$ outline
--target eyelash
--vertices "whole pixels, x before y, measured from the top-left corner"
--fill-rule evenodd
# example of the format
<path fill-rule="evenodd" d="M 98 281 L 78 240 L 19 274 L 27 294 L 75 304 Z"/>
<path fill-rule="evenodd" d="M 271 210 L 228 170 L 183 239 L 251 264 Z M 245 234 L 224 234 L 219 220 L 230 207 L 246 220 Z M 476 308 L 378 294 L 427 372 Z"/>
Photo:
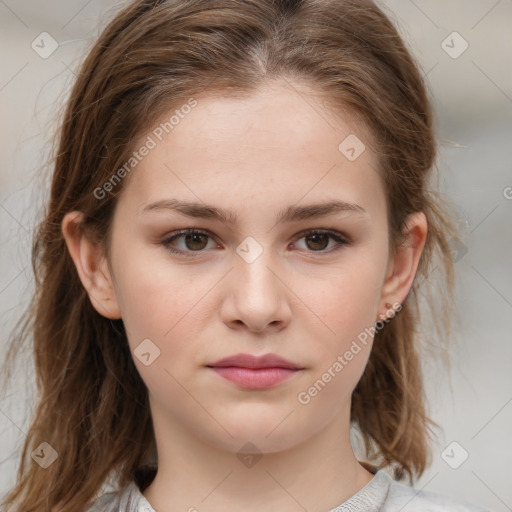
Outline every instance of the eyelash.
<path fill-rule="evenodd" d="M 177 231 L 172 233 L 160 242 L 168 251 L 175 254 L 184 255 L 187 257 L 194 257 L 198 256 L 206 250 L 194 251 L 185 251 L 174 248 L 169 244 L 175 240 L 186 235 L 193 235 L 197 234 L 206 236 L 213 239 L 212 235 L 208 232 L 192 228 Z M 328 235 L 337 242 L 337 245 L 329 250 L 307 251 L 307 252 L 323 254 L 331 254 L 342 249 L 345 246 L 350 245 L 349 238 L 339 232 L 325 229 L 311 229 L 298 234 L 299 238 L 296 240 L 317 234 L 324 235 Z"/>

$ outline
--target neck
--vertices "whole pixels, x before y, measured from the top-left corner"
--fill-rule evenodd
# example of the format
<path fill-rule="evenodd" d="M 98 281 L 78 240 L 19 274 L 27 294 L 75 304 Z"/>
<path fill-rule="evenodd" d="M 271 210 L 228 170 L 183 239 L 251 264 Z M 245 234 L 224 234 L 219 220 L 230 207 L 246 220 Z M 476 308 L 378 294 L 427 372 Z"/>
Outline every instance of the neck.
<path fill-rule="evenodd" d="M 355 458 L 350 442 L 348 418 L 346 414 L 338 416 L 325 428 L 303 442 L 286 450 L 261 453 L 255 450 L 252 454 L 221 447 L 208 440 L 200 439 L 188 430 L 183 429 L 180 422 L 161 421 L 163 415 L 153 414 L 158 456 L 158 471 L 152 483 L 142 492 L 152 506 L 160 512 L 168 512 L 206 510 L 213 512 L 237 509 L 242 509 L 247 512 L 258 512 L 269 508 L 286 512 L 295 512 L 302 509 L 311 512 L 323 512 L 331 510 L 354 495 L 372 479 L 373 474 L 366 470 Z M 244 446 L 246 442 L 240 442 L 239 447 Z"/>

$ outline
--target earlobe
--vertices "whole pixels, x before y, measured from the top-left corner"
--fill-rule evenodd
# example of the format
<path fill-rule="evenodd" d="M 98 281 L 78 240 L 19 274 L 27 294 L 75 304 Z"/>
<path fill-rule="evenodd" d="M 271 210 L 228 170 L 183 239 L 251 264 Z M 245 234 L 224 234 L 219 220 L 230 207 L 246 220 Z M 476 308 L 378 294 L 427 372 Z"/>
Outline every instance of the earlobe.
<path fill-rule="evenodd" d="M 92 241 L 83 230 L 81 224 L 83 213 L 76 211 L 65 214 L 61 227 L 69 253 L 75 265 L 79 277 L 88 294 L 93 306 L 100 315 L 112 319 L 117 319 L 121 318 L 120 310 L 111 275 L 105 258 L 100 243 Z"/>
<path fill-rule="evenodd" d="M 402 244 L 398 246 L 390 262 L 388 269 L 388 274 L 382 289 L 382 302 L 399 303 L 403 303 L 408 295 L 414 281 L 422 252 L 424 248 L 428 229 L 426 215 L 422 212 L 415 212 L 407 217 L 404 232 L 405 239 Z"/>

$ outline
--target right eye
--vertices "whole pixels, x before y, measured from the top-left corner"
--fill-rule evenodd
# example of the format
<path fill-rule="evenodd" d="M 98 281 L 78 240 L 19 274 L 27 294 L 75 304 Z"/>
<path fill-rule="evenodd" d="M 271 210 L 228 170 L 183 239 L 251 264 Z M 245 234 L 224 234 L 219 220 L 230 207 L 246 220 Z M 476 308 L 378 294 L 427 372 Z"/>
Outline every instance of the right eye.
<path fill-rule="evenodd" d="M 210 234 L 207 232 L 195 229 L 185 229 L 172 233 L 159 243 L 172 253 L 184 255 L 188 253 L 192 253 L 203 252 L 206 247 L 208 238 L 212 238 Z M 179 239 L 183 239 L 185 248 L 176 249 L 172 244 L 174 241 Z"/>

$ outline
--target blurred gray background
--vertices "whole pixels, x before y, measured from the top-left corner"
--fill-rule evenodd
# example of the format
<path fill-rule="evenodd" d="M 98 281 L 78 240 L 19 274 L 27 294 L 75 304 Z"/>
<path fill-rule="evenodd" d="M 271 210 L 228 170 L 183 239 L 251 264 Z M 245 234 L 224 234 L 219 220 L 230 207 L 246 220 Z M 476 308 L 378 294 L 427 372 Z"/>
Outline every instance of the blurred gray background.
<path fill-rule="evenodd" d="M 512 510 L 512 197 L 512 0 L 389 0 L 381 2 L 416 56 L 426 76 L 439 120 L 441 188 L 458 207 L 464 232 L 455 254 L 458 284 L 456 295 L 461 324 L 452 346 L 451 377 L 436 366 L 437 361 L 426 361 L 425 369 L 432 416 L 444 430 L 434 450 L 433 464 L 414 487 L 453 496 L 501 512 Z M 1 139 L 0 196 L 0 356 L 4 357 L 7 335 L 29 298 L 33 286 L 30 259 L 31 232 L 49 188 L 45 163 L 59 110 L 75 75 L 76 64 L 117 9 L 126 3 L 107 0 L 0 0 L 2 72 L 0 76 Z M 28 424 L 30 410 L 34 403 L 33 384 L 20 372 L 7 397 L 0 402 L 0 496 L 14 483 L 17 458 Z"/>

